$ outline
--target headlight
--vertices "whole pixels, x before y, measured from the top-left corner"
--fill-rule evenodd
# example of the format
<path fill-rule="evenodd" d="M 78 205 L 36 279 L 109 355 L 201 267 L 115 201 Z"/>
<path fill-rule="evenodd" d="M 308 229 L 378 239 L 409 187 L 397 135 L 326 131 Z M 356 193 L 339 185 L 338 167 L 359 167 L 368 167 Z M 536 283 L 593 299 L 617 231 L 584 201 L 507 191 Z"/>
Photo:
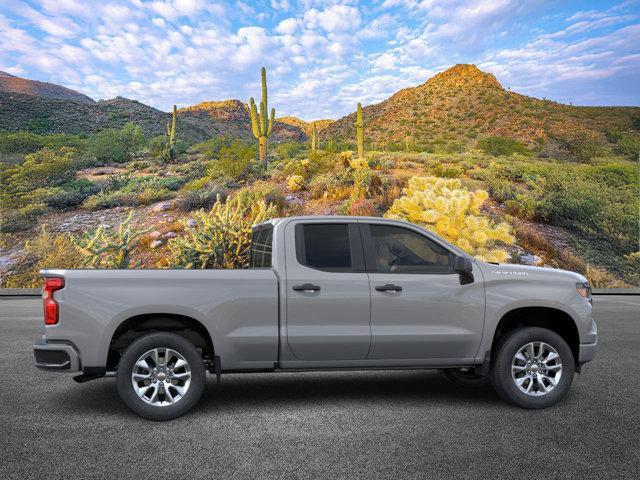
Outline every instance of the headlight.
<path fill-rule="evenodd" d="M 576 283 L 576 289 L 578 294 L 582 297 L 588 299 L 589 302 L 592 303 L 591 288 L 588 282 L 578 282 L 580 283 Z"/>

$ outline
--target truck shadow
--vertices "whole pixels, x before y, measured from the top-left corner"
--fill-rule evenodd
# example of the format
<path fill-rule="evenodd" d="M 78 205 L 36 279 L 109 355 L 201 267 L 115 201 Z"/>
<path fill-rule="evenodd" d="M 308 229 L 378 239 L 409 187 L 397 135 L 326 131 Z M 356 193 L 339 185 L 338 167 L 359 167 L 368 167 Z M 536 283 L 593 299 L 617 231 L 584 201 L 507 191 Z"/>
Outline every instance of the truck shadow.
<path fill-rule="evenodd" d="M 468 404 L 472 402 L 486 405 L 501 402 L 491 387 L 476 389 L 466 389 L 452 384 L 435 372 L 417 371 L 377 371 L 361 372 L 323 372 L 234 375 L 222 378 L 222 382 L 218 385 L 213 378 L 209 378 L 199 409 L 214 409 L 237 408 L 243 405 L 260 406 L 308 404 L 339 402 L 392 402 L 419 401 L 426 404 L 459 403 Z"/>
<path fill-rule="evenodd" d="M 293 373 L 232 374 L 222 375 L 222 382 L 218 384 L 213 376 L 208 376 L 204 394 L 196 410 L 201 413 L 214 412 L 221 413 L 246 407 L 252 410 L 302 406 L 307 407 L 320 404 L 325 407 L 335 404 L 343 407 L 351 401 L 356 407 L 375 402 L 379 406 L 386 404 L 395 405 L 411 402 L 418 402 L 425 407 L 459 403 L 461 407 L 498 405 L 503 403 L 491 388 L 467 389 L 451 384 L 435 372 L 421 371 L 408 371 L 299 372 Z M 82 393 L 65 391 L 59 401 L 79 413 L 118 414 L 130 412 L 119 399 L 113 379 L 104 379 L 76 386 Z"/>

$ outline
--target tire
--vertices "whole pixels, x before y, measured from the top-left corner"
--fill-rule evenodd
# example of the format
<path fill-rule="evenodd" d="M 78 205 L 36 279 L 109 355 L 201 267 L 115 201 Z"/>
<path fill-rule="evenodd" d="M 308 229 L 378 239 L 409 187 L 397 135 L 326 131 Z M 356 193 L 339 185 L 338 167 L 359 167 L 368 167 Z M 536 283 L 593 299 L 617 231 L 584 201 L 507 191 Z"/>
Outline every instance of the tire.
<path fill-rule="evenodd" d="M 489 377 L 480 375 L 473 370 L 475 369 L 465 369 L 453 368 L 451 369 L 439 369 L 440 374 L 446 378 L 450 382 L 458 386 L 468 388 L 484 388 L 490 386 Z"/>
<path fill-rule="evenodd" d="M 552 330 L 536 327 L 523 327 L 510 332 L 500 339 L 496 347 L 496 353 L 491 365 L 489 377 L 492 384 L 499 396 L 511 403 L 527 409 L 540 409 L 550 407 L 564 398 L 571 386 L 575 370 L 574 356 L 567 342 Z"/>
<path fill-rule="evenodd" d="M 174 419 L 186 413 L 197 404 L 204 390 L 206 375 L 204 364 L 199 352 L 191 342 L 176 334 L 163 332 L 154 332 L 137 339 L 127 347 L 119 361 L 116 378 L 118 392 L 122 400 L 133 412 L 146 419 L 157 421 L 164 421 Z"/>

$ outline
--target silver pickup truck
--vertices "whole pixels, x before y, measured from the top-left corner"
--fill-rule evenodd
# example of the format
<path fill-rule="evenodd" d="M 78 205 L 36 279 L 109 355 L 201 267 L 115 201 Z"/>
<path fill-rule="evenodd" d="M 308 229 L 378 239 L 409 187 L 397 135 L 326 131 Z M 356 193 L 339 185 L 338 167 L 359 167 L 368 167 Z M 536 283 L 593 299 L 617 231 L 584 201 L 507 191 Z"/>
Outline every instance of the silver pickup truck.
<path fill-rule="evenodd" d="M 406 222 L 377 218 L 329 216 L 276 219 L 254 226 L 249 269 L 229 270 L 43 270 L 44 335 L 34 346 L 36 366 L 45 370 L 82 373 L 73 378 L 79 382 L 115 375 L 120 397 L 135 413 L 152 420 L 169 420 L 185 413 L 197 403 L 204 389 L 206 371 L 218 376 L 225 373 L 337 369 L 439 369 L 450 381 L 471 388 L 491 384 L 502 398 L 522 407 L 536 409 L 553 405 L 567 394 L 575 373 L 596 354 L 597 328 L 593 319 L 590 287 L 583 276 L 564 270 L 480 262 L 432 233 Z"/>

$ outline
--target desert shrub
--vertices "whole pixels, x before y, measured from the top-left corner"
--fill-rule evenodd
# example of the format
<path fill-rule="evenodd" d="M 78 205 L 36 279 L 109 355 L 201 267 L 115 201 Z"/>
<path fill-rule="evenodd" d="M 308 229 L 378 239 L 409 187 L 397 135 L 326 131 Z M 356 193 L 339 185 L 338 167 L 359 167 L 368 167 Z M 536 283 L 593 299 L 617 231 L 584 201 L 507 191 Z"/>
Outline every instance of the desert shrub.
<path fill-rule="evenodd" d="M 194 153 L 200 153 L 210 159 L 218 158 L 221 149 L 225 148 L 229 148 L 233 143 L 237 141 L 233 137 L 227 136 L 215 136 L 210 139 L 204 142 L 194 145 L 192 149 Z"/>
<path fill-rule="evenodd" d="M 159 135 L 151 138 L 148 143 L 148 150 L 150 155 L 154 157 L 159 157 L 164 155 L 166 148 L 167 144 L 166 135 Z"/>
<path fill-rule="evenodd" d="M 347 213 L 352 216 L 377 216 L 377 211 L 375 207 L 371 201 L 365 198 L 359 198 L 354 201 L 348 206 Z"/>
<path fill-rule="evenodd" d="M 567 135 L 557 139 L 566 149 L 571 157 L 576 160 L 582 162 L 587 162 L 602 154 L 602 146 L 597 138 L 584 132 L 577 132 L 571 135 Z"/>
<path fill-rule="evenodd" d="M 51 233 L 43 226 L 38 234 L 32 239 L 27 241 L 25 245 L 26 256 L 16 267 L 16 272 L 4 279 L 3 286 L 9 288 L 34 288 L 42 285 L 42 279 L 39 273 L 40 270 L 50 268 L 80 268 L 84 266 L 83 259 L 69 235 Z"/>
<path fill-rule="evenodd" d="M 249 252 L 253 225 L 276 215 L 276 208 L 272 205 L 268 205 L 264 200 L 250 205 L 242 205 L 236 197 L 230 197 L 225 203 L 218 199 L 210 211 L 201 210 L 194 213 L 193 218 L 197 224 L 191 228 L 185 223 L 186 236 L 171 238 L 168 243 L 170 254 L 168 261 L 169 266 L 179 268 L 243 268 L 249 265 Z"/>
<path fill-rule="evenodd" d="M 95 268 L 123 269 L 139 267 L 139 262 L 132 261 L 132 254 L 144 234 L 148 231 L 134 228 L 131 224 L 133 212 L 132 210 L 125 220 L 115 229 L 107 229 L 104 224 L 94 230 L 72 240 L 85 265 Z"/>
<path fill-rule="evenodd" d="M 89 210 L 97 210 L 118 207 L 133 207 L 142 206 L 170 198 L 176 194 L 165 188 L 152 187 L 148 187 L 143 189 L 135 191 L 119 190 L 108 192 L 104 191 L 89 197 L 82 203 L 82 207 Z"/>
<path fill-rule="evenodd" d="M 99 161 L 104 162 L 114 161 L 117 162 L 124 162 L 140 149 L 143 144 L 144 138 L 140 126 L 128 122 L 121 130 L 111 129 L 103 130 L 93 135 L 89 138 L 88 149 L 89 154 Z"/>
<path fill-rule="evenodd" d="M 275 145 L 275 151 L 281 159 L 292 159 L 301 155 L 306 152 L 308 148 L 305 143 L 297 142 L 285 142 Z"/>
<path fill-rule="evenodd" d="M 278 185 L 265 181 L 256 181 L 251 186 L 239 189 L 233 193 L 233 195 L 242 207 L 249 207 L 253 204 L 264 201 L 268 204 L 275 205 L 280 211 L 286 204 L 284 192 L 282 190 Z"/>
<path fill-rule="evenodd" d="M 449 164 L 439 163 L 434 166 L 432 170 L 435 175 L 439 177 L 450 178 L 458 178 L 462 174 L 464 170 L 461 166 L 453 165 Z"/>
<path fill-rule="evenodd" d="M 77 135 L 59 134 L 41 135 L 25 131 L 11 132 L 2 131 L 0 134 L 0 153 L 19 153 L 24 154 L 33 153 L 45 147 L 54 150 L 58 150 L 63 147 L 70 147 L 79 150 L 86 148 L 86 139 Z"/>
<path fill-rule="evenodd" d="M 4 169 L 0 173 L 0 203 L 5 207 L 20 207 L 32 202 L 30 198 L 33 190 L 40 188 L 56 187 L 73 180 L 76 172 L 81 167 L 81 162 L 77 160 L 75 149 L 64 147 L 57 151 L 46 148 L 26 156 L 24 162 Z"/>
<path fill-rule="evenodd" d="M 487 154 L 494 156 L 507 156 L 516 153 L 527 155 L 529 152 L 526 146 L 516 140 L 504 137 L 494 136 L 486 137 L 479 139 L 477 144 L 479 148 Z"/>
<path fill-rule="evenodd" d="M 0 233 L 11 233 L 31 229 L 37 222 L 37 217 L 41 215 L 47 211 L 47 206 L 42 203 L 31 203 L 17 209 L 2 209 L 0 216 Z"/>
<path fill-rule="evenodd" d="M 640 134 L 624 134 L 617 140 L 615 148 L 617 152 L 623 155 L 632 160 L 640 160 Z"/>
<path fill-rule="evenodd" d="M 505 261 L 508 257 L 507 252 L 496 247 L 498 243 L 511 244 L 514 240 L 510 226 L 505 223 L 496 224 L 480 213 L 480 208 L 488 197 L 488 192 L 481 190 L 471 192 L 463 188 L 459 179 L 443 179 L 435 177 L 412 177 L 403 192 L 403 196 L 396 200 L 385 216 L 402 219 L 427 227 L 462 249 L 481 259 L 489 261 Z"/>
<path fill-rule="evenodd" d="M 256 156 L 257 151 L 255 146 L 239 140 L 235 140 L 230 145 L 220 148 L 217 161 L 211 162 L 208 171 L 223 175 L 228 177 L 235 178 L 240 177 L 247 169 L 252 161 Z"/>
<path fill-rule="evenodd" d="M 175 207 L 180 210 L 185 211 L 191 211 L 203 208 L 211 207 L 215 202 L 217 198 L 225 199 L 227 195 L 227 191 L 207 188 L 195 191 L 189 190 L 180 192 L 175 201 Z"/>
<path fill-rule="evenodd" d="M 35 189 L 31 193 L 31 201 L 46 204 L 48 207 L 62 209 L 72 207 L 80 204 L 88 197 L 96 193 L 100 189 L 96 184 L 86 179 L 77 179 L 66 183 L 59 187 L 48 187 Z"/>
<path fill-rule="evenodd" d="M 287 179 L 287 187 L 290 191 L 295 192 L 302 190 L 305 186 L 304 181 L 304 177 L 301 175 L 290 175 Z"/>
<path fill-rule="evenodd" d="M 540 208 L 538 201 L 530 195 L 526 194 L 516 194 L 513 199 L 505 201 L 505 206 L 508 213 L 523 219 L 532 220 L 536 219 Z"/>

